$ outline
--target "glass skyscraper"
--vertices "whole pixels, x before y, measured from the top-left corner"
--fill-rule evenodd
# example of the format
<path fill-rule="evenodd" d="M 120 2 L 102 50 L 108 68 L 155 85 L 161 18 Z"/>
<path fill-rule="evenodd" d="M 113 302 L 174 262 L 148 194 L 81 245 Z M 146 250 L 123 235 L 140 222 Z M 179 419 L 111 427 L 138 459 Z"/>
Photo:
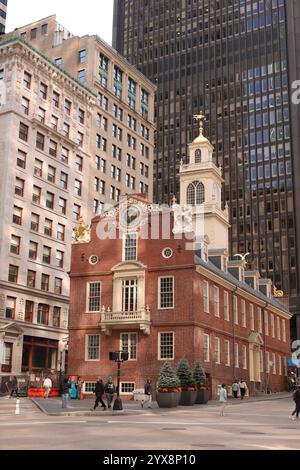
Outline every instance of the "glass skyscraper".
<path fill-rule="evenodd" d="M 5 33 L 6 16 L 7 4 L 7 0 L 0 0 L 0 35 Z"/>
<path fill-rule="evenodd" d="M 299 270 L 300 266 L 300 117 L 299 104 L 293 104 L 297 95 L 297 83 L 293 83 L 300 77 L 300 5 L 298 0 L 115 0 L 113 46 L 158 86 L 156 109 L 157 133 L 157 150 L 155 164 L 155 198 L 157 202 L 170 202 L 174 194 L 178 197 L 179 186 L 177 176 L 181 159 L 188 160 L 187 145 L 197 135 L 198 125 L 193 119 L 193 115 L 202 111 L 206 116 L 206 134 L 215 147 L 214 159 L 224 169 L 224 203 L 229 202 L 231 223 L 230 240 L 231 255 L 250 252 L 248 260 L 264 276 L 272 278 L 276 287 L 290 296 L 291 312 L 300 314 Z M 294 316 L 292 336 L 300 338 L 300 316 Z"/>

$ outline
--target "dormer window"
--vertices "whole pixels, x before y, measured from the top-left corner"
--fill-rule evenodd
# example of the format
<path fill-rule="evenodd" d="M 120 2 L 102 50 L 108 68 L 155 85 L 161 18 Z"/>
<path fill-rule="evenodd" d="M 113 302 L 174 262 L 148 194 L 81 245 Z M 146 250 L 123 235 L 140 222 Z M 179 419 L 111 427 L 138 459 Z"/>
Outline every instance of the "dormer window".
<path fill-rule="evenodd" d="M 202 157 L 200 148 L 199 150 L 198 148 L 195 152 L 195 163 L 201 163 Z"/>
<path fill-rule="evenodd" d="M 187 192 L 187 204 L 192 205 L 196 205 L 203 204 L 205 201 L 205 189 L 204 184 L 198 181 L 196 181 L 188 185 Z"/>

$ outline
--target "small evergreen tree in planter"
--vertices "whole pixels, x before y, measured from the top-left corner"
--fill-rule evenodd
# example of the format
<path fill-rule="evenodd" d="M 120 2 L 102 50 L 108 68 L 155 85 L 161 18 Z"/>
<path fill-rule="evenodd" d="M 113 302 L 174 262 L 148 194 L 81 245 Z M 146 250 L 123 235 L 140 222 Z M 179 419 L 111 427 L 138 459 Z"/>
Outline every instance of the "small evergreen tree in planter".
<path fill-rule="evenodd" d="M 169 363 L 166 362 L 161 369 L 158 381 L 157 388 L 157 392 L 156 396 L 159 407 L 164 408 L 170 408 L 175 407 L 179 404 L 181 390 L 180 385 L 180 380 L 172 369 Z"/>
<path fill-rule="evenodd" d="M 196 404 L 207 404 L 208 401 L 210 396 L 210 393 L 206 376 L 202 367 L 200 361 L 196 361 L 194 368 L 193 376 L 195 381 L 195 384 L 197 389 L 197 393 Z"/>
<path fill-rule="evenodd" d="M 180 380 L 182 393 L 181 394 L 180 405 L 187 406 L 191 406 L 195 404 L 197 393 L 195 386 L 195 383 L 192 372 L 189 365 L 187 358 L 182 358 L 178 366 L 177 374 Z"/>

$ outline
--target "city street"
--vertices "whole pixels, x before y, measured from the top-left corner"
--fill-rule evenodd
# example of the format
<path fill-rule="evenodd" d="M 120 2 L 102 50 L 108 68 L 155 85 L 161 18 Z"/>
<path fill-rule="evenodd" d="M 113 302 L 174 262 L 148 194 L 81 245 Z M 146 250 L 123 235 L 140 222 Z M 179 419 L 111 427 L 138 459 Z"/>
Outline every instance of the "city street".
<path fill-rule="evenodd" d="M 93 416 L 49 416 L 43 413 L 28 399 L 21 399 L 21 415 L 15 416 L 15 400 L 0 399 L 0 450 L 7 450 L 114 450 L 152 450 L 156 449 L 187 450 L 298 450 L 300 446 L 300 421 L 290 421 L 289 416 L 293 407 L 292 399 L 282 399 L 228 404 L 224 418 L 219 417 L 219 408 L 217 402 L 204 407 L 178 408 L 174 410 L 137 410 L 128 415 L 112 416 L 104 411 Z"/>

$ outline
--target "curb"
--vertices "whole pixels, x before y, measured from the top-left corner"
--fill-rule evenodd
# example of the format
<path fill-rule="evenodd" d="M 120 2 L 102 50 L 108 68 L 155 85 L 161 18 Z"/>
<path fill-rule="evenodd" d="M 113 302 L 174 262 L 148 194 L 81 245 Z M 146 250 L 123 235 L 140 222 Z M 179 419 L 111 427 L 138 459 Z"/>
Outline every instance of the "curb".
<path fill-rule="evenodd" d="M 39 403 L 33 398 L 29 398 L 43 413 L 48 415 L 49 416 L 102 416 L 100 417 L 109 416 L 122 416 L 137 415 L 142 414 L 142 412 L 137 410 L 129 411 L 131 410 L 113 411 L 76 411 L 54 412 L 49 412 Z"/>

